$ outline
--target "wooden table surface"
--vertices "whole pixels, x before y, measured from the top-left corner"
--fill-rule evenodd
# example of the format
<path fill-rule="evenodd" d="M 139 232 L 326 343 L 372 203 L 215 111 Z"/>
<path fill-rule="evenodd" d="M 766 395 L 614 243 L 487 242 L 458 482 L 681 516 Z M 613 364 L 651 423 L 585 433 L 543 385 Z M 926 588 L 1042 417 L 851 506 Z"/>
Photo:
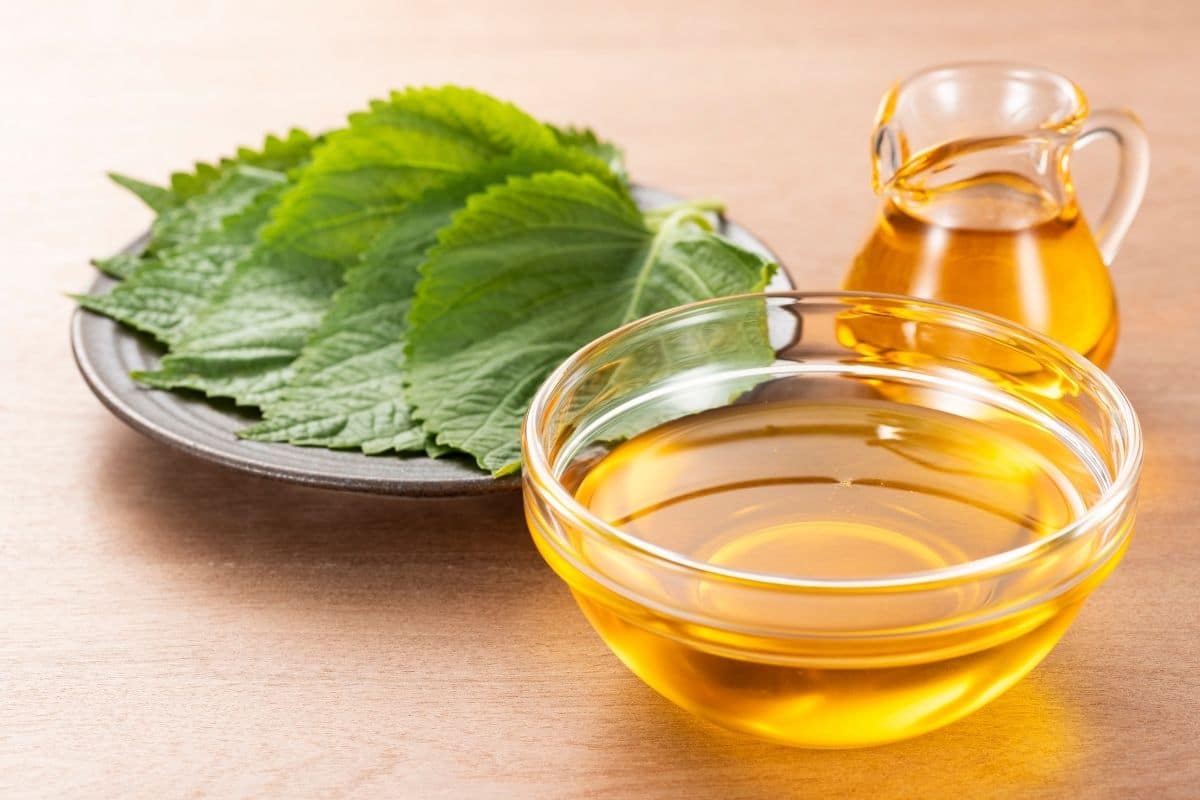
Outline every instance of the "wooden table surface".
<path fill-rule="evenodd" d="M 1082 3 L 921 3 L 655 2 L 271 3 L 8 3 L 1 12 L 0 232 L 5 254 L 0 312 L 0 795 L 128 796 L 671 797 L 1200 797 L 1200 489 L 1200 274 L 1195 253 L 1200 242 L 1200 5 L 1109 3 L 1101 14 Z M 649 691 L 606 651 L 528 541 L 517 497 L 433 502 L 339 494 L 251 478 L 174 452 L 124 427 L 93 398 L 75 371 L 66 339 L 71 305 L 62 295 L 91 281 L 87 257 L 110 252 L 146 225 L 148 213 L 105 182 L 106 168 L 151 178 L 293 124 L 322 128 L 394 86 L 457 82 L 493 91 L 548 119 L 590 123 L 625 146 L 636 178 L 685 193 L 724 198 L 735 215 L 774 244 L 802 288 L 833 288 L 871 220 L 867 136 L 878 97 L 890 81 L 926 64 L 971 57 L 1043 62 L 1076 78 L 1097 105 L 1128 104 L 1143 115 L 1155 155 L 1150 191 L 1114 269 L 1123 311 L 1122 338 L 1112 371 L 1140 412 L 1147 442 L 1139 529 L 1127 558 L 1041 668 L 990 706 L 950 728 L 898 745 L 851 752 L 798 751 L 760 743 L 700 723 Z"/>

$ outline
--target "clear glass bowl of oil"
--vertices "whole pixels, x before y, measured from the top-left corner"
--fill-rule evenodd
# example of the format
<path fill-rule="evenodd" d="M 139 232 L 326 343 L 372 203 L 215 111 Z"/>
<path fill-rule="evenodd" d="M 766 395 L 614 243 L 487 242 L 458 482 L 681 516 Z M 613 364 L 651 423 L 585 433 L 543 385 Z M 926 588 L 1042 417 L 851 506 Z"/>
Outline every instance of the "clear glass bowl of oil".
<path fill-rule="evenodd" d="M 1137 418 L 1127 399 L 1102 371 L 1065 347 L 1005 320 L 956 306 L 886 295 L 789 293 L 725 298 L 673 309 L 631 324 L 576 352 L 538 391 L 523 429 L 525 510 L 534 541 L 548 564 L 566 581 L 588 620 L 616 655 L 649 685 L 680 706 L 721 725 L 777 742 L 806 747 L 860 747 L 907 738 L 948 724 L 989 702 L 1029 672 L 1059 640 L 1089 594 L 1119 561 L 1131 534 L 1142 447 Z"/>

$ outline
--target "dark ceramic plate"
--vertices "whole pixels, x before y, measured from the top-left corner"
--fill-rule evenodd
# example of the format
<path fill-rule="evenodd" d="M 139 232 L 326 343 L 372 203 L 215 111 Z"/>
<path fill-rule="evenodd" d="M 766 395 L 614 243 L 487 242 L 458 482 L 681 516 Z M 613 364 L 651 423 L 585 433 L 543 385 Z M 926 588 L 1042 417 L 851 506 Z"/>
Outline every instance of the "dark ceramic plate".
<path fill-rule="evenodd" d="M 195 395 L 147 389 L 130 378 L 131 371 L 156 369 L 164 348 L 147 336 L 140 335 L 106 317 L 79 308 L 71 320 L 71 341 L 77 365 L 90 388 L 112 413 L 139 432 L 196 456 L 257 475 L 314 486 L 345 490 L 411 496 L 449 496 L 511 491 L 520 486 L 517 476 L 497 480 L 478 470 L 468 460 L 452 457 L 434 459 L 418 456 L 368 456 L 361 453 L 240 440 L 234 433 L 257 418 L 229 404 L 214 403 Z M 762 241 L 736 223 L 725 221 L 721 233 L 743 247 L 776 258 Z M 639 186 L 634 192 L 639 205 L 648 209 L 679 201 L 675 195 Z M 104 292 L 116 281 L 102 275 L 91 286 L 90 293 Z M 776 291 L 793 288 L 782 269 L 769 288 Z M 127 249 L 135 252 L 144 244 L 144 236 Z"/>

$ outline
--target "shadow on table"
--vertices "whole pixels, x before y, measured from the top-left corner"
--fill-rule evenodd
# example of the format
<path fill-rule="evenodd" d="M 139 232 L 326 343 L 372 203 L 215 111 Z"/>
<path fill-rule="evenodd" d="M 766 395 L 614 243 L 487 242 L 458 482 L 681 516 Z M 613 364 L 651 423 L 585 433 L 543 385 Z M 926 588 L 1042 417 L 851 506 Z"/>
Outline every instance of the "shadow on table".
<path fill-rule="evenodd" d="M 838 751 L 794 749 L 758 741 L 711 726 L 657 697 L 647 698 L 643 722 L 660 728 L 660 734 L 644 741 L 644 769 L 653 769 L 653 763 L 672 763 L 696 792 L 726 786 L 730 793 L 761 797 L 868 797 L 873 798 L 1069 796 L 1082 777 L 1077 775 L 1085 715 L 1083 710 L 1070 706 L 1070 690 L 1040 670 L 981 710 L 952 725 L 911 740 L 873 748 Z M 615 729 L 629 727 L 619 720 L 612 720 Z M 638 780 L 630 775 L 629 790 L 635 789 Z"/>
<path fill-rule="evenodd" d="M 419 568 L 437 571 L 447 568 L 520 569 L 541 564 L 525 530 L 519 492 L 488 496 L 421 500 L 314 489 L 253 476 L 187 456 L 123 429 L 114 428 L 97 465 L 92 502 L 97 514 L 104 515 L 123 552 L 165 568 L 226 566 L 233 571 L 259 570 L 258 581 L 245 581 L 244 590 L 287 598 L 289 587 L 309 567 L 320 567 L 331 582 L 345 577 L 342 572 L 387 567 L 400 568 L 419 584 Z M 390 595 L 404 588 L 403 581 L 388 588 Z M 322 589 L 320 576 L 310 576 L 318 585 L 309 589 Z"/>

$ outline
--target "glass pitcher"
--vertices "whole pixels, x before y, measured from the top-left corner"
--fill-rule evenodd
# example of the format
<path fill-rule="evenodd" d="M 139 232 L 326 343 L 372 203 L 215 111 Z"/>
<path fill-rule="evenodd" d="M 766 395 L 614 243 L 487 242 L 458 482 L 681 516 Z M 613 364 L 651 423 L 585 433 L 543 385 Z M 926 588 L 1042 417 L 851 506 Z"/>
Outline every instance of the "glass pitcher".
<path fill-rule="evenodd" d="M 939 67 L 918 73 L 893 87 L 883 98 L 872 137 L 874 190 L 884 201 L 874 229 L 845 277 L 844 288 L 939 299 L 995 313 L 1058 339 L 1103 367 L 1109 363 L 1116 343 L 1118 320 L 1114 290 L 1107 270 L 1141 203 L 1148 176 L 1149 151 L 1143 127 L 1132 113 L 1120 110 L 1089 111 L 1085 96 L 1071 80 L 1047 70 L 1017 65 L 980 63 Z M 1114 193 L 1093 231 L 1079 212 L 1068 167 L 1074 150 L 1102 136 L 1112 137 L 1120 148 L 1120 165 Z"/>

